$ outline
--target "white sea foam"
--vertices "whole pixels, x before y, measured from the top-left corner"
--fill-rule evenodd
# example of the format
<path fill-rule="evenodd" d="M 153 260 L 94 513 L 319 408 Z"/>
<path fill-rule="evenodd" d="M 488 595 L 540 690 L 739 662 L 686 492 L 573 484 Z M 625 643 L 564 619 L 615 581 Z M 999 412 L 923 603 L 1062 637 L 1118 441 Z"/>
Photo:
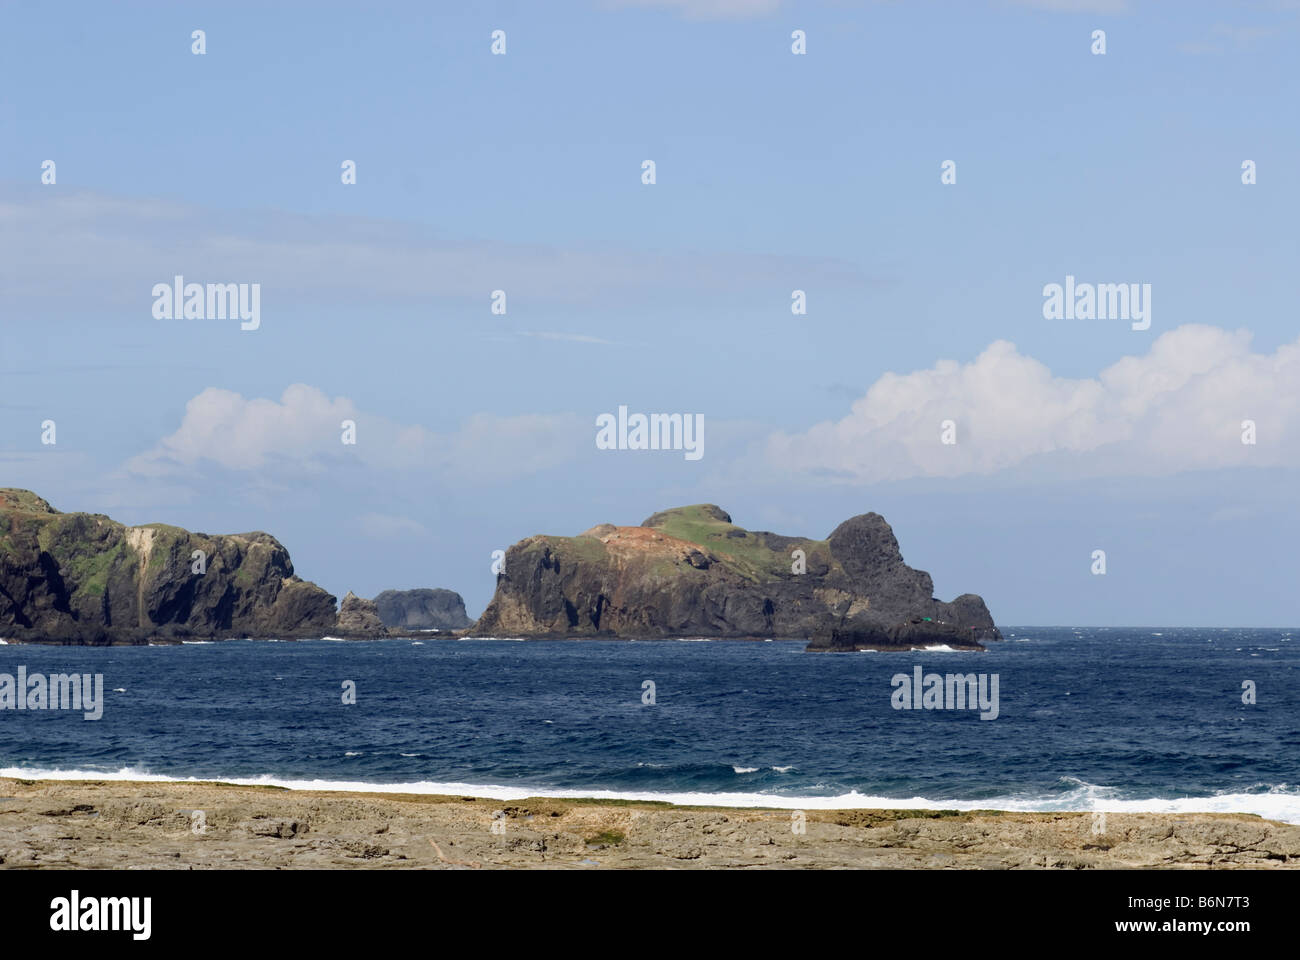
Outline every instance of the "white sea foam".
<path fill-rule="evenodd" d="M 732 792 L 722 793 L 592 790 L 579 787 L 523 787 L 427 781 L 400 783 L 371 783 L 356 781 L 286 779 L 265 775 L 253 778 L 161 776 L 130 768 L 116 770 L 58 770 L 0 767 L 0 777 L 45 780 L 96 780 L 191 783 L 216 781 L 238 785 L 275 786 L 299 790 L 448 795 L 501 800 L 556 797 L 668 802 L 682 805 L 800 809 L 908 809 L 999 810 L 1016 812 L 1215 813 L 1243 813 L 1300 825 L 1300 790 L 1283 784 L 1260 793 L 1226 793 L 1200 797 L 1120 799 L 1115 788 L 1100 787 L 1077 781 L 1078 787 L 1064 794 L 1049 796 L 1004 796 L 975 801 L 865 795 L 855 791 L 831 796 L 786 796 L 773 794 Z"/>
<path fill-rule="evenodd" d="M 757 772 L 759 768 L 755 767 L 744 767 L 733 765 L 732 768 L 736 774 L 744 774 Z"/>
<path fill-rule="evenodd" d="M 213 645 L 216 641 L 181 641 L 181 645 Z"/>

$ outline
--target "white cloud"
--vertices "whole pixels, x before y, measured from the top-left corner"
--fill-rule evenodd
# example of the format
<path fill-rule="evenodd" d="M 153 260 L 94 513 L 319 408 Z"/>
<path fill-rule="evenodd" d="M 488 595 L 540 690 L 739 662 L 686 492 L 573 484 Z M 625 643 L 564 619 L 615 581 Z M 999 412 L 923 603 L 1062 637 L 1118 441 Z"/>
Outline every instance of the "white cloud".
<path fill-rule="evenodd" d="M 570 459 L 592 441 L 586 423 L 570 415 L 534 414 L 510 417 L 475 414 L 456 432 L 438 433 L 361 411 L 346 397 L 331 398 L 316 387 L 293 383 L 278 400 L 246 397 L 226 389 L 207 388 L 188 402 L 180 427 L 150 450 L 129 460 L 124 470 L 135 476 L 181 476 L 212 464 L 230 471 L 268 475 L 319 474 L 352 462 L 362 467 L 386 471 L 418 471 L 439 480 L 480 480 L 508 472 L 516 474 L 542 471 Z M 347 419 L 356 423 L 356 444 L 344 444 L 342 423 Z"/>
<path fill-rule="evenodd" d="M 1159 336 L 1145 355 L 1125 357 L 1087 380 L 1056 377 L 1045 365 L 1004 340 L 994 342 L 969 364 L 941 360 L 932 369 L 882 376 L 840 421 L 820 423 L 801 433 L 771 435 L 765 452 L 773 467 L 783 472 L 822 475 L 853 483 L 983 474 L 1028 467 L 1094 475 L 1152 475 L 1244 465 L 1300 467 L 1300 341 L 1282 346 L 1269 355 L 1250 351 L 1250 333 L 1189 324 Z M 1248 418 L 1257 422 L 1257 445 L 1243 445 L 1241 422 Z M 940 443 L 941 423 L 948 418 L 956 422 L 957 444 Z"/>

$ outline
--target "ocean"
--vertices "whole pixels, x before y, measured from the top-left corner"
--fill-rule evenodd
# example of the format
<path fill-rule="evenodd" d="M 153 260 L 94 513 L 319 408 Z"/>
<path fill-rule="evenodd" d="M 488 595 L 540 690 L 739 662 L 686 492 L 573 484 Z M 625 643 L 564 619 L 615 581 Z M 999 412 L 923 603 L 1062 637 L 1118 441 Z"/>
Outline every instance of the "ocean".
<path fill-rule="evenodd" d="M 904 653 L 810 654 L 797 642 L 458 640 L 432 633 L 375 641 L 250 641 L 126 648 L 0 646 L 0 672 L 103 674 L 103 718 L 87 722 L 79 712 L 0 710 L 0 775 L 26 778 L 207 779 L 308 788 L 433 793 L 513 799 L 533 795 L 663 800 L 682 803 L 799 808 L 891 807 L 1060 811 L 1234 811 L 1300 823 L 1300 645 L 1288 629 L 1246 629 L 1013 627 L 984 654 L 937 649 Z M 895 709 L 894 675 L 922 672 L 997 675 L 997 719 L 970 709 Z M 1253 683 L 1255 703 L 1243 703 L 1243 682 Z M 355 704 L 344 703 L 346 683 L 355 684 Z"/>

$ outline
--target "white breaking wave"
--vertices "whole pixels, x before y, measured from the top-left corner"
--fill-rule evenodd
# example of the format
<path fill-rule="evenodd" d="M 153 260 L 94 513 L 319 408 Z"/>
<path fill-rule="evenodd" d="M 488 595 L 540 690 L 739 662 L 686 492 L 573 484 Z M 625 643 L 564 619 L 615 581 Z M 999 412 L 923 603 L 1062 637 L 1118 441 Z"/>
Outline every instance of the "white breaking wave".
<path fill-rule="evenodd" d="M 732 768 L 736 774 L 744 774 L 757 772 L 759 768 L 755 767 L 742 767 L 733 765 Z"/>
<path fill-rule="evenodd" d="M 1008 796 L 975 801 L 918 797 L 903 798 L 866 795 L 854 791 L 832 796 L 785 796 L 776 794 L 731 792 L 723 793 L 594 790 L 580 787 L 523 787 L 428 781 L 400 783 L 372 783 L 359 781 L 297 780 L 264 775 L 257 777 L 164 777 L 125 767 L 114 772 L 99 770 L 55 770 L 0 767 L 0 777 L 42 780 L 81 780 L 196 783 L 215 782 L 252 786 L 276 786 L 297 790 L 448 795 L 501 800 L 519 800 L 529 798 L 578 798 L 668 802 L 681 805 L 799 809 L 866 809 L 999 810 L 1012 812 L 1209 813 L 1243 813 L 1300 825 L 1300 792 L 1283 784 L 1263 793 L 1226 793 L 1200 797 L 1119 799 L 1113 796 L 1117 788 L 1100 787 L 1073 780 L 1079 786 L 1065 794 L 1045 797 Z"/>

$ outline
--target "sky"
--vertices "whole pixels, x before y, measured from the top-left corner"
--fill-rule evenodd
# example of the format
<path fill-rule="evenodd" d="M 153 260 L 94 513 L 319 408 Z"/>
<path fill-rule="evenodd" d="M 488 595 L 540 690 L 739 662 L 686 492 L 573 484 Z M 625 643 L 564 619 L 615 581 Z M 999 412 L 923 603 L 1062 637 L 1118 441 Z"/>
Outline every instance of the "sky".
<path fill-rule="evenodd" d="M 501 0 L 469 4 L 7 3 L 0 6 L 0 485 L 34 489 L 58 507 L 221 534 L 266 529 L 288 546 L 298 574 L 337 594 L 438 586 L 458 591 L 475 617 L 493 593 L 492 552 L 532 534 L 574 534 L 598 523 L 634 524 L 667 507 L 711 501 L 746 527 L 822 539 L 847 517 L 876 510 L 892 524 L 907 562 L 932 574 L 940 598 L 979 592 L 1000 624 L 1287 626 L 1300 624 L 1297 487 L 1300 459 L 1300 317 L 1296 310 L 1300 3 L 1002 0 L 936 3 L 764 0 Z M 598 449 L 596 419 L 619 410 L 703 417 L 704 451 Z M 1045 289 L 1067 279 L 1148 290 L 1149 327 L 1123 316 L 1048 318 Z M 259 284 L 259 322 L 158 311 L 156 285 Z"/>

